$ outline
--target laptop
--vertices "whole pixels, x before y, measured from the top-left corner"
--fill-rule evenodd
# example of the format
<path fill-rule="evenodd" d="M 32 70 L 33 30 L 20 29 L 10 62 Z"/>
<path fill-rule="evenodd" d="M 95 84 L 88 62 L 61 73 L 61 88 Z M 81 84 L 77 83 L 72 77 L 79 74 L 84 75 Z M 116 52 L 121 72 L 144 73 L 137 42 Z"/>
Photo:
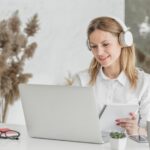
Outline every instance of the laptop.
<path fill-rule="evenodd" d="M 82 87 L 66 86 L 50 85 L 46 85 L 20 84 L 19 88 L 21 97 L 22 105 L 24 113 L 26 125 L 27 127 L 28 133 L 31 137 L 40 138 L 52 139 L 56 140 L 75 141 L 79 142 L 98 143 L 104 143 L 104 139 L 103 141 L 100 130 L 98 113 L 96 107 L 96 103 L 94 98 L 93 91 L 92 87 Z"/>

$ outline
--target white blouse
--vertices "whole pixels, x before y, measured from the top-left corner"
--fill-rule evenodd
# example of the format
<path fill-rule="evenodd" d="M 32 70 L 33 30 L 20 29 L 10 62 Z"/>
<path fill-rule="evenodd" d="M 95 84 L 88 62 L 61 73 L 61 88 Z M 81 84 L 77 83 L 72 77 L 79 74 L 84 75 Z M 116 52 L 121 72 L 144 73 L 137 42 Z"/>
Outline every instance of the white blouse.
<path fill-rule="evenodd" d="M 95 85 L 94 84 L 93 89 L 97 105 L 97 108 L 99 112 L 100 112 L 104 104 L 120 103 L 121 104 L 137 104 L 141 107 L 139 107 L 140 118 L 141 116 L 140 125 L 142 127 L 146 127 L 146 122 L 147 118 L 150 118 L 150 74 L 148 74 L 140 70 L 138 70 L 138 81 L 137 86 L 135 89 L 131 88 L 130 83 L 127 77 L 124 72 L 121 72 L 119 76 L 115 79 L 111 79 L 107 77 L 104 73 L 102 69 L 100 69 L 100 70 L 97 77 Z M 74 77 L 74 81 L 73 85 L 76 86 L 82 86 L 84 87 L 89 86 L 89 82 L 90 78 L 88 71 L 87 70 L 79 73 Z"/>

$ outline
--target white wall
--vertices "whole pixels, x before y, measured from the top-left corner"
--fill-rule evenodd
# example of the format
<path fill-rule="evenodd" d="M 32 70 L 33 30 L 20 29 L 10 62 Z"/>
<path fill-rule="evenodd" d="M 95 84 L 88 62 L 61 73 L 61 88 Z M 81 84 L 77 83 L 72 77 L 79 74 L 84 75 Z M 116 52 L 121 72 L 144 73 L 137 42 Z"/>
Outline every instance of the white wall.
<path fill-rule="evenodd" d="M 87 26 L 90 20 L 96 17 L 103 15 L 112 15 L 124 19 L 124 0 L 1 0 L 0 11 L 0 19 L 10 16 L 13 11 L 18 10 L 23 23 L 25 23 L 29 17 L 31 17 L 34 13 L 38 13 L 40 22 L 40 30 L 34 39 L 36 40 L 39 45 L 33 59 L 32 59 L 26 63 L 25 70 L 33 74 L 33 77 L 30 81 L 30 83 L 51 84 L 64 84 L 64 78 L 67 74 L 68 71 L 73 74 L 78 71 L 87 68 L 90 62 L 92 56 L 90 52 L 88 52 L 86 45 L 86 32 Z M 10 107 L 7 120 L 8 123 L 15 123 L 24 124 L 24 119 L 21 105 L 19 100 L 14 105 Z"/>

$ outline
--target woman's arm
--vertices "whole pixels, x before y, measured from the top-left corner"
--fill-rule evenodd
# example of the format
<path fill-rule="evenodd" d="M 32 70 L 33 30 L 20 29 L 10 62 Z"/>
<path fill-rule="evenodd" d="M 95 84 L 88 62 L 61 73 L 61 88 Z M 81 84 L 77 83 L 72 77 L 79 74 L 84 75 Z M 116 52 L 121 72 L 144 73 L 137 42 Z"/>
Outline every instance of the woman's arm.
<path fill-rule="evenodd" d="M 130 113 L 128 118 L 121 118 L 116 120 L 116 124 L 123 128 L 125 128 L 128 134 L 131 135 L 147 135 L 146 127 L 146 123 L 148 118 L 150 119 L 150 75 L 146 74 L 145 73 L 143 84 L 140 85 L 141 88 L 140 88 L 142 92 L 142 95 L 139 102 L 139 117 L 135 116 L 137 115 L 133 113 Z"/>

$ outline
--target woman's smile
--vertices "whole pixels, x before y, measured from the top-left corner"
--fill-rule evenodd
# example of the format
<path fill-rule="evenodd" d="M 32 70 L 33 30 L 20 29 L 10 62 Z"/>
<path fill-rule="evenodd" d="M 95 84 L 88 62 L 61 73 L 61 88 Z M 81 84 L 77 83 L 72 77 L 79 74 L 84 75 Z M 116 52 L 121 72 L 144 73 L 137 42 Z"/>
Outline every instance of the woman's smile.
<path fill-rule="evenodd" d="M 106 56 L 99 56 L 98 59 L 100 64 L 102 65 L 106 64 L 105 65 L 108 63 L 110 56 L 110 55 Z"/>

